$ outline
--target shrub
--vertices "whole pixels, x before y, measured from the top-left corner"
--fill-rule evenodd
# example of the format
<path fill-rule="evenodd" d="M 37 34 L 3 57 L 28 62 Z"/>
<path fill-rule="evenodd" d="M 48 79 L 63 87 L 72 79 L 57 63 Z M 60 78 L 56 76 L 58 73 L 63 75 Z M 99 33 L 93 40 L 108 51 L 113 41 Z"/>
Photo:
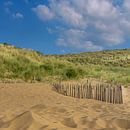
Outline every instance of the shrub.
<path fill-rule="evenodd" d="M 67 79 L 72 79 L 77 77 L 78 75 L 78 73 L 76 69 L 77 68 L 69 67 L 65 69 L 64 72 L 65 77 L 69 78 Z"/>
<path fill-rule="evenodd" d="M 47 74 L 53 74 L 53 65 L 48 63 L 44 63 L 46 64 L 40 65 L 40 69 L 44 69 Z"/>

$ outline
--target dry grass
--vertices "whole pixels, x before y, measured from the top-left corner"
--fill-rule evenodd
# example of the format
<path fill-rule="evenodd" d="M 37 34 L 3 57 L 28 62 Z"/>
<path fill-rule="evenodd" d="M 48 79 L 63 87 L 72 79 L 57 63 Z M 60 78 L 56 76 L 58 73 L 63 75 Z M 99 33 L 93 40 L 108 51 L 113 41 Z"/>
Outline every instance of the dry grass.
<path fill-rule="evenodd" d="M 85 78 L 91 78 L 102 79 L 107 81 L 111 83 L 113 82 L 122 84 L 126 86 L 130 86 L 130 50 L 128 49 L 118 50 L 114 50 L 97 52 L 83 53 L 77 54 L 55 55 L 45 55 L 39 52 L 29 49 L 18 48 L 14 46 L 6 44 L 0 44 L 0 65 L 1 63 L 0 69 L 1 71 L 0 76 L 0 80 L 3 81 L 8 81 L 8 79 L 13 81 L 22 80 L 25 82 L 37 82 L 48 81 L 52 82 L 54 81 L 69 80 L 76 79 L 74 80 Z"/>

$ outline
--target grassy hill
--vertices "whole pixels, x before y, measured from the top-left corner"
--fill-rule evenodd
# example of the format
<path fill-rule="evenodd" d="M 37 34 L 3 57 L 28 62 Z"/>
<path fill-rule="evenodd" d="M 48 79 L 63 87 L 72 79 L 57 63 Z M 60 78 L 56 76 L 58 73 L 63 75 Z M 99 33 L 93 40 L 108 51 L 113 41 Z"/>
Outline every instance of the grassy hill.
<path fill-rule="evenodd" d="M 56 55 L 45 55 L 39 52 L 30 49 L 18 48 L 14 46 L 5 43 L 1 43 L 0 46 L 0 80 L 3 81 L 8 79 L 13 80 L 20 80 L 28 82 L 37 81 L 43 81 L 50 80 L 48 81 L 59 80 L 67 80 L 83 78 L 88 78 L 88 77 L 106 80 L 106 81 L 111 82 L 120 83 L 126 85 L 130 85 L 130 49 L 114 50 L 110 50 L 98 52 L 89 52 L 76 54 Z"/>

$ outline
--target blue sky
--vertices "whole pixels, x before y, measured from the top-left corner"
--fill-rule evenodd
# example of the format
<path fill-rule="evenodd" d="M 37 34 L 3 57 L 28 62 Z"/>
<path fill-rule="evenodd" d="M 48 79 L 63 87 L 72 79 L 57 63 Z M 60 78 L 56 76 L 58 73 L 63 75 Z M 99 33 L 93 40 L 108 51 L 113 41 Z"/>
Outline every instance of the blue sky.
<path fill-rule="evenodd" d="M 130 0 L 36 0 L 0 0 L 0 42 L 7 42 L 15 45 L 21 47 L 27 48 L 31 48 L 42 52 L 47 54 L 62 53 L 70 53 L 90 51 L 97 51 L 106 49 L 125 48 L 130 48 Z"/>

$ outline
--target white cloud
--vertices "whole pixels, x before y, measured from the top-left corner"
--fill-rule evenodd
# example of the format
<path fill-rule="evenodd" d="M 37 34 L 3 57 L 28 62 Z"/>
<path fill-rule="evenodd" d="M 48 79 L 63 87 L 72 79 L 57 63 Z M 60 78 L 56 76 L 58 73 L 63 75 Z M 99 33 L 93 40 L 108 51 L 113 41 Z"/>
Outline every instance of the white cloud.
<path fill-rule="evenodd" d="M 11 12 L 10 8 L 13 4 L 14 3 L 10 1 L 6 1 L 5 3 L 4 1 L 4 9 L 7 14 L 11 14 Z"/>
<path fill-rule="evenodd" d="M 59 30 L 59 37 L 57 40 L 58 45 L 62 45 L 62 46 L 85 50 L 89 49 L 94 50 L 100 50 L 107 47 L 117 46 L 124 43 L 126 39 L 126 36 L 130 38 L 130 0 L 124 0 L 122 4 L 118 5 L 113 4 L 113 0 L 49 0 L 49 2 L 48 6 L 46 5 L 39 5 L 33 9 L 34 11 L 40 19 L 44 21 L 47 20 L 57 20 L 60 25 L 67 29 Z M 57 32 L 53 31 L 54 33 Z"/>
<path fill-rule="evenodd" d="M 103 50 L 103 47 L 98 45 L 96 45 L 90 41 L 88 41 L 84 44 L 83 48 L 85 48 L 87 52 L 88 51 L 99 51 Z"/>
<path fill-rule="evenodd" d="M 107 41 L 107 43 L 109 46 L 118 45 L 122 43 L 124 39 L 123 40 L 122 34 L 120 34 L 116 33 L 118 34 L 114 33 L 116 34 L 112 33 L 114 34 L 109 33 L 106 33 L 102 34 L 102 39 L 105 41 Z"/>
<path fill-rule="evenodd" d="M 79 42 L 83 41 L 86 36 L 86 32 L 76 29 L 71 29 L 67 30 L 64 30 L 61 34 L 59 40 L 58 38 L 58 43 L 59 45 L 68 46 L 69 43 L 69 46 L 73 46 L 71 47 L 76 46 L 77 46 L 77 47 L 81 45 L 82 43 Z"/>
<path fill-rule="evenodd" d="M 121 27 L 120 25 L 121 31 L 122 29 L 125 33 L 125 35 L 129 35 L 130 33 L 130 20 L 128 19 L 122 19 L 120 22 Z"/>
<path fill-rule="evenodd" d="M 92 51 L 98 51 L 103 49 L 103 47 L 99 45 L 94 44 L 92 41 L 87 40 L 87 33 L 84 31 L 76 29 L 70 29 L 68 30 L 64 30 L 63 35 L 62 33 L 60 37 L 57 41 L 57 44 L 61 46 L 70 47 L 77 50 Z"/>
<path fill-rule="evenodd" d="M 124 5 L 125 9 L 129 10 L 130 12 L 130 0 L 124 0 Z"/>
<path fill-rule="evenodd" d="M 12 18 L 19 19 L 23 19 L 24 18 L 23 14 L 22 14 L 18 12 L 12 15 L 14 17 Z"/>
<path fill-rule="evenodd" d="M 4 9 L 6 13 L 15 19 L 23 19 L 24 17 L 22 13 L 18 12 L 14 13 L 12 10 L 12 8 L 14 4 L 12 1 L 6 1 L 4 4 Z"/>
<path fill-rule="evenodd" d="M 11 1 L 6 1 L 4 4 L 4 6 L 12 6 L 13 4 L 13 2 Z"/>
<path fill-rule="evenodd" d="M 99 37 L 101 40 L 99 41 L 104 41 L 104 42 L 106 45 L 111 46 L 121 44 L 124 40 L 124 33 L 122 29 L 120 29 L 119 25 L 114 23 L 112 25 L 108 23 L 106 23 L 99 21 L 101 22 L 96 22 L 95 25 L 98 31 L 99 29 L 100 31 Z"/>
<path fill-rule="evenodd" d="M 109 19 L 111 17 L 112 18 L 113 17 L 117 17 L 118 13 L 117 15 L 117 10 L 112 4 L 112 3 L 107 0 L 88 0 L 87 3 L 87 7 L 86 8 L 88 9 L 86 9 L 89 15 L 92 16 L 96 17 L 97 18 Z"/>
<path fill-rule="evenodd" d="M 76 8 L 71 5 L 69 1 L 62 0 L 58 1 L 57 0 L 53 0 L 53 1 L 50 6 L 51 6 L 52 11 L 55 12 L 56 16 L 60 19 L 68 24 L 69 24 L 75 27 L 84 27 L 86 26 L 86 22 L 82 14 L 76 10 Z"/>
<path fill-rule="evenodd" d="M 44 21 L 45 20 L 49 20 L 53 18 L 54 16 L 53 12 L 51 12 L 51 11 L 47 6 L 43 5 L 39 5 L 35 8 L 33 8 L 33 10 L 37 15 L 40 19 Z"/>

